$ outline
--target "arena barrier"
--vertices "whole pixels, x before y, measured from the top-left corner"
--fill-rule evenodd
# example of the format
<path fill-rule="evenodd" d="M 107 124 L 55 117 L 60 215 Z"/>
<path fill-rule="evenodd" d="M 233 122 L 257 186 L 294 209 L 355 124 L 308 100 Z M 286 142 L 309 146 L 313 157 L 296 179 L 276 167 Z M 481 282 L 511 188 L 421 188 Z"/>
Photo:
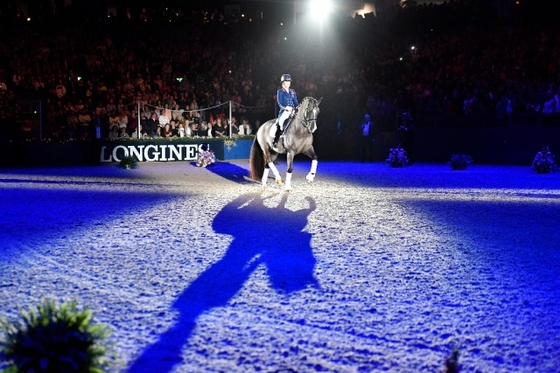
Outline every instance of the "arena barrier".
<path fill-rule="evenodd" d="M 140 162 L 164 162 L 195 161 L 202 145 L 206 144 L 209 150 L 214 152 L 218 160 L 248 159 L 251 146 L 253 142 L 253 137 L 245 137 L 234 139 L 207 139 L 203 138 L 197 139 L 162 139 L 123 141 L 103 141 L 99 150 L 99 163 L 106 163 L 119 162 L 123 157 L 134 156 Z"/>
<path fill-rule="evenodd" d="M 132 139 L 120 140 L 52 142 L 44 141 L 13 141 L 2 143 L 0 154 L 0 166 L 58 166 L 117 163 L 124 157 L 135 156 L 139 162 L 183 162 L 196 160 L 200 148 L 203 144 L 207 144 L 210 150 L 214 152 L 218 160 L 248 159 L 253 137 L 249 136 L 244 138 L 228 139 L 199 138 L 189 139 L 146 139 L 136 140 Z"/>
<path fill-rule="evenodd" d="M 157 162 L 194 161 L 200 145 L 207 144 L 219 160 L 249 159 L 253 136 L 233 139 L 194 138 L 190 139 L 141 139 L 89 141 L 73 141 L 61 142 L 18 140 L 0 140 L 0 166 L 44 166 L 100 164 L 115 163 L 124 156 L 133 154 L 142 162 Z M 560 154 L 560 126 L 545 126 L 469 127 L 463 126 L 449 127 L 435 126 L 417 126 L 414 135 L 412 156 L 418 162 L 447 163 L 452 155 L 458 152 L 468 154 L 473 157 L 473 162 L 477 164 L 495 164 L 530 165 L 536 153 L 546 144 L 555 155 Z M 359 148 L 356 136 L 352 133 L 344 136 L 326 131 L 318 132 L 314 142 L 316 152 L 321 160 L 359 160 Z M 389 149 L 399 145 L 399 135 L 394 131 L 382 131 L 377 135 L 374 147 L 374 161 L 381 162 L 386 159 Z"/>

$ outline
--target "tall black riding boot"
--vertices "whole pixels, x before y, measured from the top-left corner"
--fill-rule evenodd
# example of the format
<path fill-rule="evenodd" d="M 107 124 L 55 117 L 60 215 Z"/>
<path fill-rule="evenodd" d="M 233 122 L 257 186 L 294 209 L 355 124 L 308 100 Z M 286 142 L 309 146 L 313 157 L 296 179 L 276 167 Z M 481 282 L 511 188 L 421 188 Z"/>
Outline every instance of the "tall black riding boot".
<path fill-rule="evenodd" d="M 275 148 L 277 144 L 282 133 L 282 132 L 279 126 L 277 126 L 277 128 L 274 140 L 273 141 L 273 145 Z"/>

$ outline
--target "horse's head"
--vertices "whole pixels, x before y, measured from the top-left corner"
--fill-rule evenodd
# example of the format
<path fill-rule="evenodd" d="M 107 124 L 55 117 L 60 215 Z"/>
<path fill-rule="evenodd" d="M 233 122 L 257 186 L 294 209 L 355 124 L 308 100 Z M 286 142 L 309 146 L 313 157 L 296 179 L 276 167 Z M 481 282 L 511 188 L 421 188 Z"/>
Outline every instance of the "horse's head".
<path fill-rule="evenodd" d="M 303 115 L 302 122 L 303 126 L 307 128 L 310 133 L 314 133 L 317 128 L 317 118 L 320 112 L 319 106 L 322 98 L 318 100 L 312 97 L 305 97 L 302 102 L 300 109 L 303 109 Z"/>

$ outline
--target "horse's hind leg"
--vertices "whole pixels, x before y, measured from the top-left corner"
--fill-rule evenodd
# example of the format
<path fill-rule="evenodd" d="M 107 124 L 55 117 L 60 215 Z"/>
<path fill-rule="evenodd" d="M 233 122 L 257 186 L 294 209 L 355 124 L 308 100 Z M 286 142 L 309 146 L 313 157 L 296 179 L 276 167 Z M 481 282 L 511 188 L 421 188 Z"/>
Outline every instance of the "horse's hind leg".
<path fill-rule="evenodd" d="M 293 170 L 293 165 L 294 155 L 292 151 L 288 151 L 287 154 L 287 170 L 286 174 L 285 187 L 284 186 L 285 191 L 290 192 L 292 191 L 291 178 L 292 180 Z"/>
<path fill-rule="evenodd" d="M 272 170 L 273 173 L 275 177 L 275 180 L 276 184 L 281 185 L 282 185 L 282 179 L 280 174 L 273 162 L 269 162 L 268 165 L 268 169 Z"/>
<path fill-rule="evenodd" d="M 262 187 L 265 188 L 266 186 L 269 173 L 270 170 L 269 167 L 265 167 L 263 171 L 263 174 L 261 180 Z"/>
<path fill-rule="evenodd" d="M 270 154 L 270 152 L 266 152 L 265 156 L 266 162 L 266 166 L 265 166 L 261 182 L 263 188 L 266 187 L 267 179 L 268 179 L 269 171 L 272 170 L 272 172 L 275 177 L 275 183 L 281 185 L 282 183 L 282 179 L 280 174 L 274 163 L 275 159 L 276 161 L 277 156 Z"/>

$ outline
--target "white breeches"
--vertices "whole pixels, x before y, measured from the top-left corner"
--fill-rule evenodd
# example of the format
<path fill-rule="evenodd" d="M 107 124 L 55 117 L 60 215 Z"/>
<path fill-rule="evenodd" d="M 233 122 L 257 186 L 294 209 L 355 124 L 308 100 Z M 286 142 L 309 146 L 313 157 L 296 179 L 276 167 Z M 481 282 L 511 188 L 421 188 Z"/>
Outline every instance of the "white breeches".
<path fill-rule="evenodd" d="M 290 116 L 292 109 L 291 107 L 290 107 L 283 111 L 279 119 L 279 125 L 281 130 L 283 130 L 283 125 L 287 118 Z"/>

